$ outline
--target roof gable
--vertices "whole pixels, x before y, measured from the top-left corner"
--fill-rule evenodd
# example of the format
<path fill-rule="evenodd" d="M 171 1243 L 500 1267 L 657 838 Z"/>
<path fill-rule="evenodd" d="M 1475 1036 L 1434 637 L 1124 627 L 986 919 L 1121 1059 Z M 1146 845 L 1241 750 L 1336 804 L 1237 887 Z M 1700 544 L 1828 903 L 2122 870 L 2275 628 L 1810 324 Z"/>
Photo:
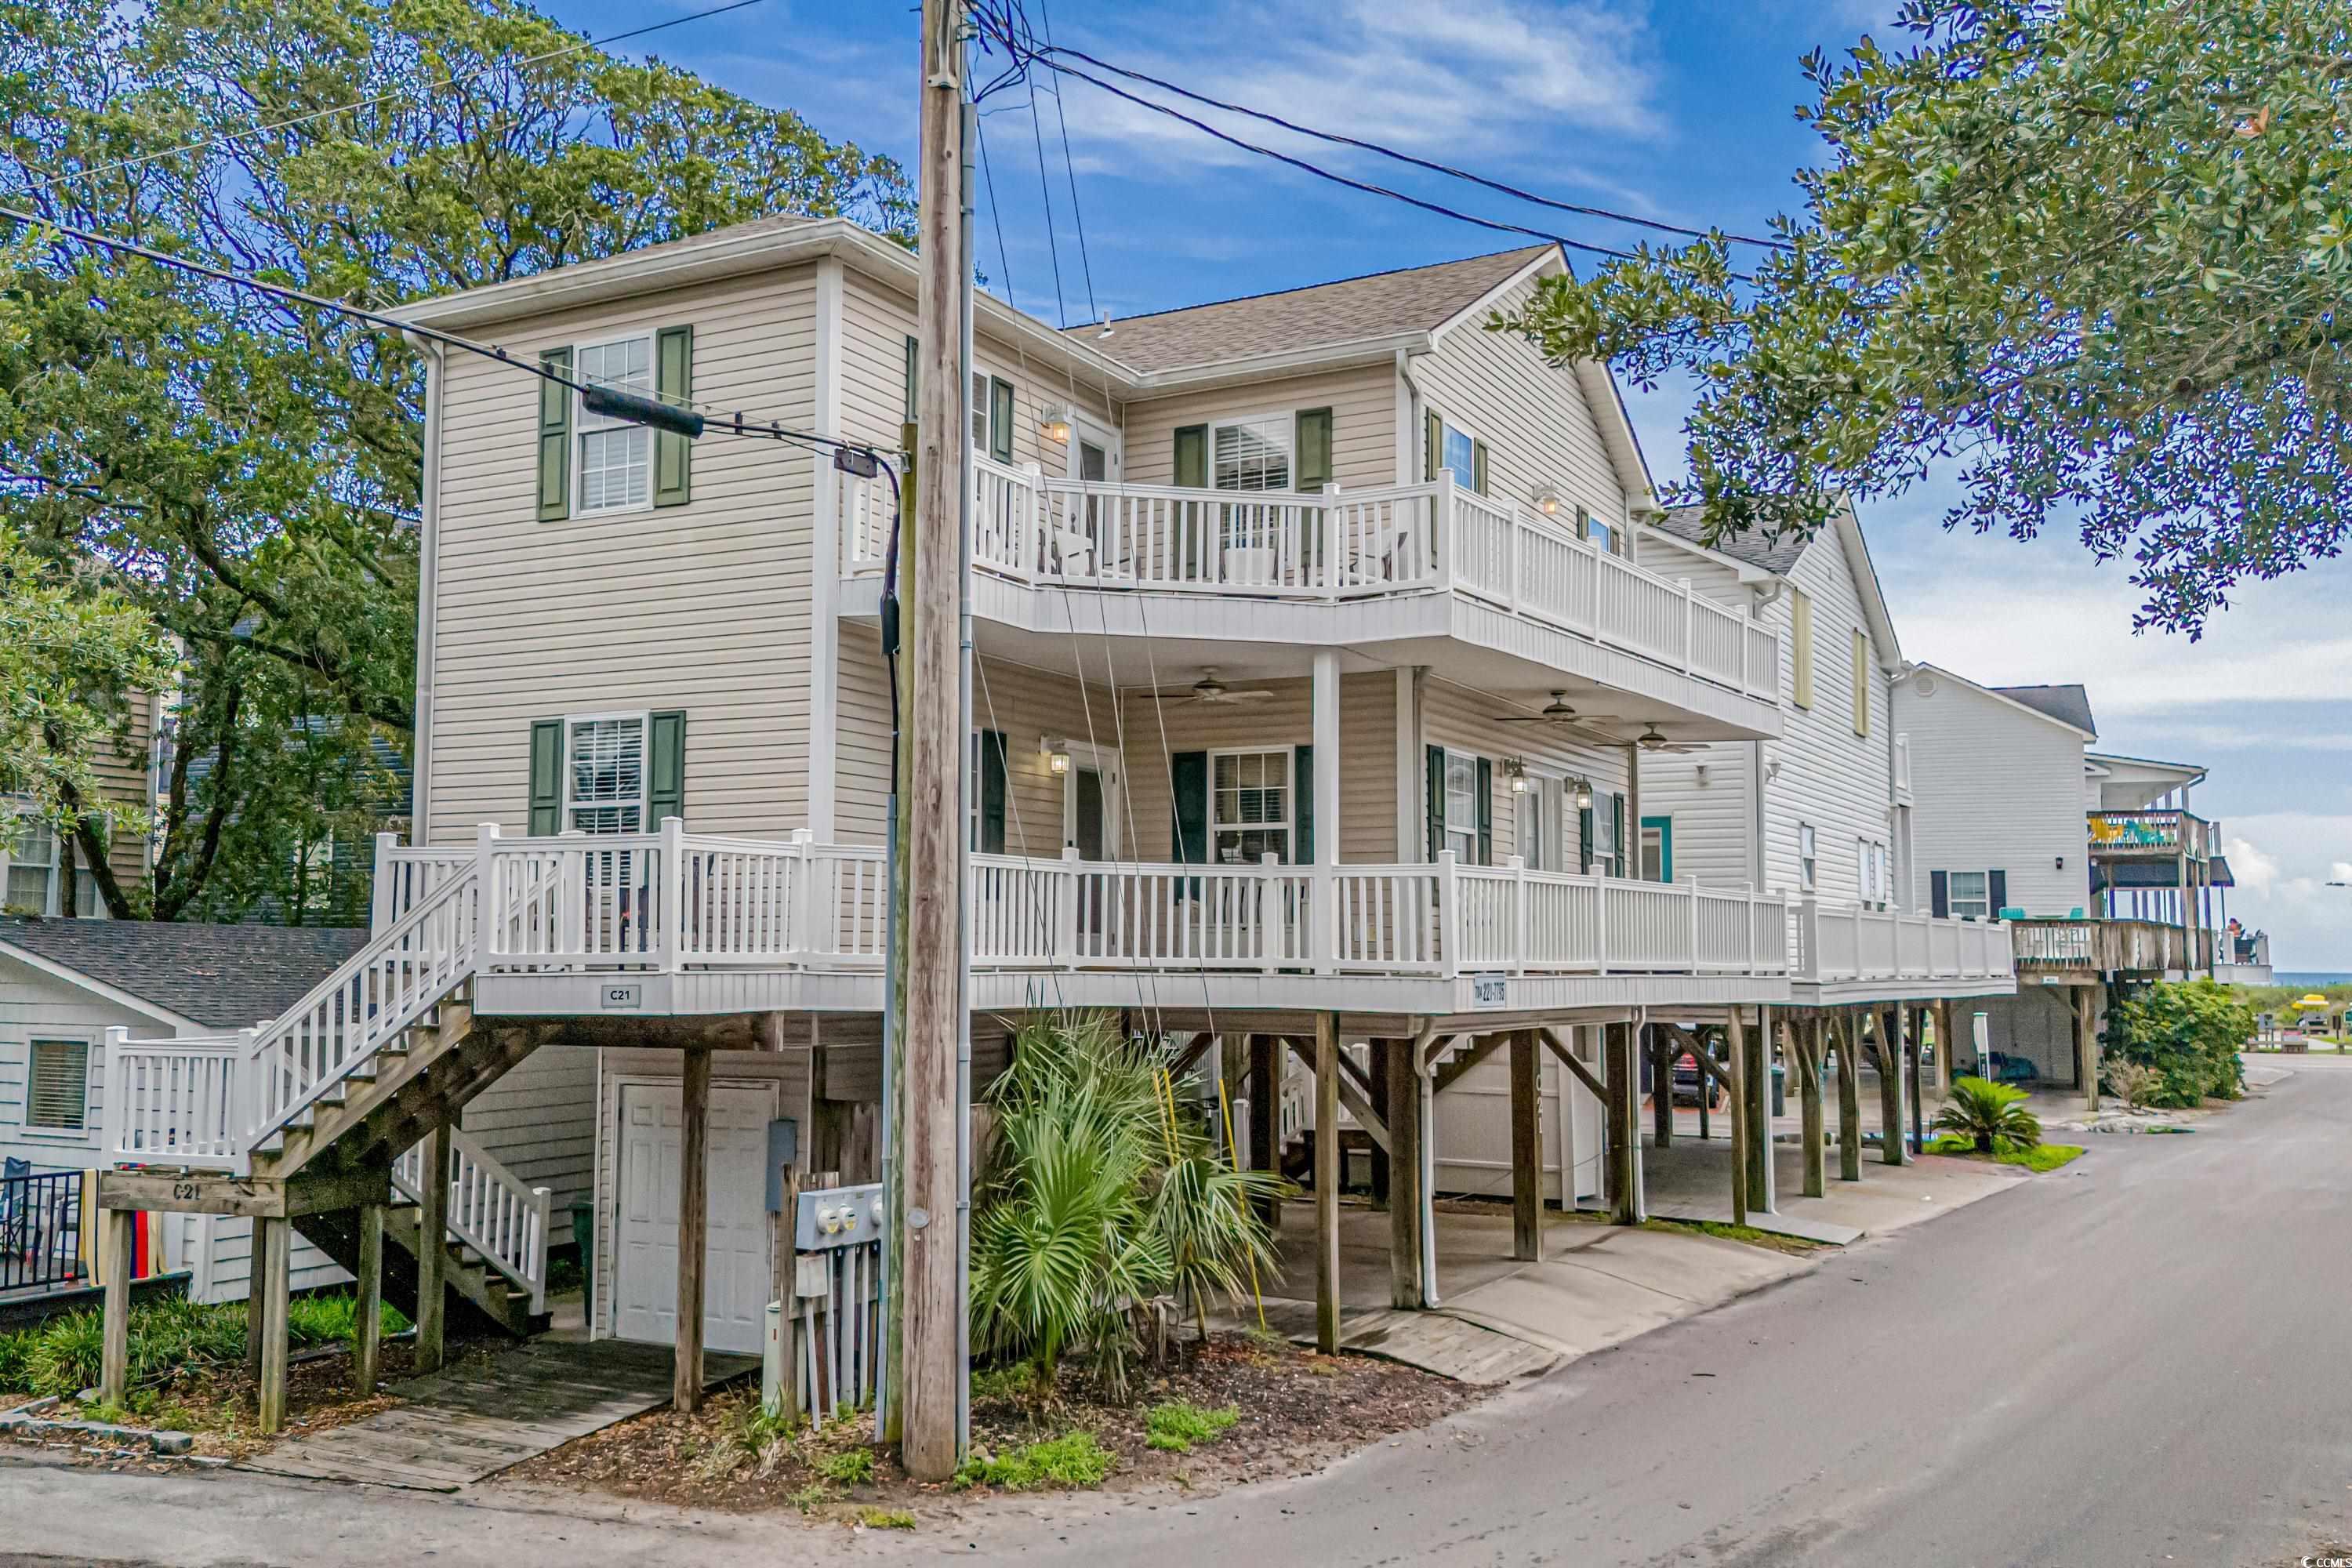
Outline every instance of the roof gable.
<path fill-rule="evenodd" d="M 2015 712 L 2031 717 L 2037 721 L 2053 724 L 2087 742 L 2096 741 L 2096 732 L 2045 709 L 2021 700 L 2013 693 L 2021 690 L 2044 690 L 2048 688 L 1990 688 L 1945 668 L 1923 662 L 1906 666 L 1896 679 L 1908 682 L 1928 677 L 1955 683 L 1958 687 Z M 2086 696 L 2084 700 L 2083 718 L 2089 718 Z"/>
<path fill-rule="evenodd" d="M 2084 686 L 2078 683 L 1993 687 L 1987 689 L 2085 733 L 2095 735 L 2095 724 Z"/>

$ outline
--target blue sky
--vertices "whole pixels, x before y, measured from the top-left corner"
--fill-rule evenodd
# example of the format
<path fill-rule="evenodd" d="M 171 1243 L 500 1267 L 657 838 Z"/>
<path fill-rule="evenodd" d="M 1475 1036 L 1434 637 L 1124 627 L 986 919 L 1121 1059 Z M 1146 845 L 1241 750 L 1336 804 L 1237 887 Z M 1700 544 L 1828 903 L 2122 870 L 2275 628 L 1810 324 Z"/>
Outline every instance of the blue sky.
<path fill-rule="evenodd" d="M 1029 2 L 1032 22 L 1051 19 L 1055 42 L 1219 96 L 1461 165 L 1556 197 L 1697 226 L 1752 227 L 1793 200 L 1789 174 L 1817 149 L 1790 110 L 1807 95 L 1797 61 L 1816 45 L 1837 51 L 1891 11 L 1894 0 L 1154 0 Z M 1946 532 L 1937 525 L 1949 492 L 1936 485 L 1863 509 L 1906 654 L 1990 683 L 2084 680 L 2107 750 L 2209 764 L 2191 805 L 2223 822 L 2239 882 L 2231 911 L 2273 932 L 2280 968 L 2352 970 L 2352 891 L 2323 885 L 2352 875 L 2352 632 L 2330 601 L 2343 589 L 2341 563 L 2245 591 L 2200 643 L 2130 629 L 2138 598 L 2122 564 L 2097 565 L 2070 535 L 2027 542 Z M 1066 98 L 1068 165 L 1053 99 L 1012 89 L 991 100 L 984 132 L 1005 244 L 984 191 L 976 243 L 992 288 L 1045 318 L 1125 314 L 1489 251 L 1525 242 L 1323 184 L 1073 82 Z M 766 103 L 793 107 L 826 134 L 911 161 L 915 66 L 913 7 L 769 0 L 765 5 L 649 39 L 665 58 Z M 1500 219 L 1601 245 L 1626 245 L 1636 230 L 1529 207 L 1336 150 L 1277 142 L 1329 166 Z M 1680 397 L 1669 392 L 1631 399 L 1646 452 L 1662 482 L 1681 472 Z M 597 34 L 644 22 L 645 10 L 613 0 L 547 0 L 562 21 Z M 1043 138 L 1058 247 L 1048 244 L 1036 142 Z M 1086 242 L 1082 255 L 1069 200 L 1073 169 Z"/>

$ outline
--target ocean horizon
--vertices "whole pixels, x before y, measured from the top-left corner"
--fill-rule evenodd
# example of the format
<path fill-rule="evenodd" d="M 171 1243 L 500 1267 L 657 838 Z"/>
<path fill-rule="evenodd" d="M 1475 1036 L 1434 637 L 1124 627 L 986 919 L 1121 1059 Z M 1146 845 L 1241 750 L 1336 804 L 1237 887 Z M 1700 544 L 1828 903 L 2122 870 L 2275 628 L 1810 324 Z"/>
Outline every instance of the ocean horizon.
<path fill-rule="evenodd" d="M 2352 984 L 2352 973 L 2339 972 L 2313 972 L 2274 971 L 2273 983 L 2282 985 L 2323 988 L 2331 985 Z"/>

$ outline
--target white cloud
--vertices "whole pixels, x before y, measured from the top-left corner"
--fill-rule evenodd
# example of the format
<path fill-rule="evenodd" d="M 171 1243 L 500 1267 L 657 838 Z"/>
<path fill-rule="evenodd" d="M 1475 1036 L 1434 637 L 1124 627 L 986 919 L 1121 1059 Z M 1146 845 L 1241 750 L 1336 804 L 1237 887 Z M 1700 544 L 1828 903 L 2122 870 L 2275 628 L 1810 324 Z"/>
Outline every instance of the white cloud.
<path fill-rule="evenodd" d="M 2352 882 L 2352 861 L 2342 858 L 2352 843 L 2352 816 L 2283 811 L 2232 818 L 2223 849 L 2237 885 L 2226 894 L 2227 910 L 2248 928 L 2269 932 L 2273 968 L 2294 971 L 2352 971 L 2352 889 L 2326 886 L 2329 881 Z"/>
<path fill-rule="evenodd" d="M 2278 879 L 2279 869 L 2277 860 L 2241 836 L 2226 839 L 2224 851 L 2236 882 L 2266 897 Z"/>

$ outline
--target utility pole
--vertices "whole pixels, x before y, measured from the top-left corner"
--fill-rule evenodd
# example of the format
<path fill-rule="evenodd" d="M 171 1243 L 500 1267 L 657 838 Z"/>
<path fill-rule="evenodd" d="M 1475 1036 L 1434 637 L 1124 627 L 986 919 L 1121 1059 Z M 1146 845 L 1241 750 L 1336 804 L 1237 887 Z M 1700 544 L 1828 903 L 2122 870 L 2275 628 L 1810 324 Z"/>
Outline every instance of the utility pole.
<path fill-rule="evenodd" d="M 897 1282 L 902 1463 L 916 1480 L 944 1481 L 958 1465 L 963 1305 L 960 1290 L 962 1110 L 960 1101 L 966 750 L 970 730 L 963 709 L 960 614 L 962 588 L 962 503 L 970 456 L 961 322 L 971 275 L 963 226 L 962 12 L 951 0 L 923 0 L 920 95 L 917 456 L 910 534 L 915 541 L 905 651 L 911 692 L 905 720 L 909 737 L 906 802 L 903 1010 L 893 1031 L 899 1106 L 896 1120 L 903 1268 Z"/>

